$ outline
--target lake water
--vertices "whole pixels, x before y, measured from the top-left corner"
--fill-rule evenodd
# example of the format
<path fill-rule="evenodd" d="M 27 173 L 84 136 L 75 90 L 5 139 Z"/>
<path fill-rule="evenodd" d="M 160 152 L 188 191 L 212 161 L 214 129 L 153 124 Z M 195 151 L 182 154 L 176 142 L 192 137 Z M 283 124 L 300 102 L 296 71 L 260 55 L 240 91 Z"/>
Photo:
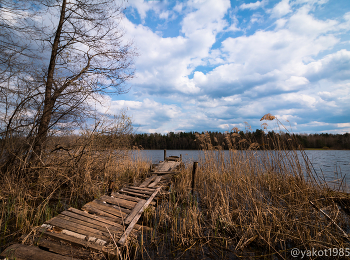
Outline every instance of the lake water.
<path fill-rule="evenodd" d="M 315 170 L 319 176 L 323 176 L 327 183 L 332 187 L 337 187 L 337 183 L 340 183 L 343 179 L 343 183 L 345 183 L 348 188 L 348 191 L 350 191 L 350 150 L 306 150 L 305 152 L 307 156 L 311 162 Z M 185 163 L 189 163 L 195 161 L 199 161 L 199 157 L 203 157 L 203 151 L 193 150 L 167 150 L 167 156 L 178 156 L 182 155 L 182 159 Z M 140 150 L 138 151 L 133 151 L 133 155 L 136 157 L 140 157 L 147 160 L 157 163 L 164 159 L 164 150 Z M 225 157 L 229 158 L 229 151 L 220 151 L 225 153 Z M 301 155 L 298 154 L 300 159 L 302 159 Z"/>

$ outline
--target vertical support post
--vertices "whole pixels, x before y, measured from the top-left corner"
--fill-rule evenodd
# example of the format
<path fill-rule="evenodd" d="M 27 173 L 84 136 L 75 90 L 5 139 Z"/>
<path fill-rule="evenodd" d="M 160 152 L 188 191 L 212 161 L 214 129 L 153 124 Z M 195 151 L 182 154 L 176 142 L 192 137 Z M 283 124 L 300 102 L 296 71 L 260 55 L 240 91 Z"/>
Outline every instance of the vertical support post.
<path fill-rule="evenodd" d="M 164 149 L 164 162 L 166 159 L 166 149 Z"/>
<path fill-rule="evenodd" d="M 194 193 L 195 177 L 195 175 L 196 171 L 198 163 L 199 162 L 194 162 L 193 164 L 192 179 L 191 192 L 193 196 Z"/>
<path fill-rule="evenodd" d="M 180 160 L 182 163 L 182 154 L 180 154 Z"/>

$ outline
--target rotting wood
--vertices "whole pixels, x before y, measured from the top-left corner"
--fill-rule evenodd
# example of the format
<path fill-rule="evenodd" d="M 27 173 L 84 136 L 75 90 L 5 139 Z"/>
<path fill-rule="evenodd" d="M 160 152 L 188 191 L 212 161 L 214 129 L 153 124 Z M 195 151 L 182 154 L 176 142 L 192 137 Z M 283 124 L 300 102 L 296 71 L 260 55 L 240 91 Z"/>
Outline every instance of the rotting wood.
<path fill-rule="evenodd" d="M 59 217 L 55 217 L 46 222 L 46 223 L 50 223 L 48 224 L 64 229 L 78 233 L 84 235 L 88 237 L 92 236 L 106 241 L 109 239 L 109 235 L 107 233 L 94 228 L 88 227 L 77 223 L 73 223 L 64 219 L 58 218 Z"/>
<path fill-rule="evenodd" d="M 19 259 L 28 260 L 49 260 L 47 259 L 54 260 L 68 260 L 77 259 L 71 257 L 59 255 L 54 253 L 43 250 L 35 246 L 29 246 L 21 244 L 14 244 L 4 250 L 0 255 L 2 257 L 4 257 L 9 260 L 12 259 L 21 260 Z"/>
<path fill-rule="evenodd" d="M 133 219 L 143 206 L 145 204 L 146 200 L 142 200 L 144 201 L 139 201 L 132 211 L 125 220 L 125 224 L 130 224 Z"/>
<path fill-rule="evenodd" d="M 114 208 L 110 206 L 108 206 L 104 203 L 99 203 L 99 202 L 95 200 L 93 201 L 88 203 L 85 205 L 89 205 L 93 207 L 101 210 L 111 214 L 113 215 L 121 218 L 123 219 L 130 213 L 126 213 L 118 209 Z"/>
<path fill-rule="evenodd" d="M 124 187 L 123 190 L 134 192 L 140 193 L 143 194 L 152 195 L 154 191 L 150 191 L 138 189 L 136 189 L 129 187 Z"/>
<path fill-rule="evenodd" d="M 131 210 L 135 207 L 137 203 L 132 201 L 124 200 L 126 199 L 117 198 L 113 198 L 109 196 L 104 196 L 106 195 L 102 196 L 101 195 L 100 200 L 101 200 L 110 204 L 116 205 L 122 207 L 124 207 Z"/>
<path fill-rule="evenodd" d="M 137 190 L 141 190 L 148 191 L 152 193 L 157 189 L 155 188 L 144 187 L 140 188 L 142 187 L 131 186 L 127 186 L 127 188 L 131 188 Z"/>
<path fill-rule="evenodd" d="M 152 183 L 149 185 L 147 186 L 151 188 L 156 186 L 160 181 L 162 178 L 162 176 L 157 176 L 153 183 Z"/>
<path fill-rule="evenodd" d="M 104 218 L 106 218 L 110 221 L 112 221 L 118 223 L 122 225 L 124 224 L 123 220 L 121 218 L 114 215 L 101 210 L 92 206 L 88 204 L 85 204 L 82 209 L 94 214 L 96 214 Z M 134 227 L 134 230 L 137 231 L 142 230 L 140 229 L 147 230 L 152 230 L 152 228 L 136 224 Z"/>
<path fill-rule="evenodd" d="M 148 199 L 144 204 L 137 214 L 136 214 L 134 218 L 129 225 L 120 239 L 118 243 L 119 244 L 123 246 L 124 246 L 129 235 L 133 228 L 133 227 L 137 222 L 143 212 L 148 206 L 149 204 L 160 190 L 162 188 L 160 187 L 156 189 L 156 190 Z"/>
<path fill-rule="evenodd" d="M 57 218 L 61 218 L 71 222 L 86 226 L 87 227 L 93 228 L 101 231 L 105 231 L 105 226 L 107 226 L 107 224 L 101 223 L 97 221 L 94 221 L 90 219 L 82 219 L 78 217 L 77 219 L 76 216 L 70 216 L 62 213 L 58 215 Z M 115 234 L 119 234 L 124 232 L 123 227 L 119 228 L 117 228 L 113 226 L 108 225 L 110 230 Z M 67 212 L 68 214 L 70 213 L 68 212 Z"/>
<path fill-rule="evenodd" d="M 112 192 L 111 195 L 112 196 L 118 198 L 123 198 L 127 200 L 136 202 L 136 203 L 142 200 L 144 199 L 142 199 L 137 197 L 125 195 L 126 194 L 121 194 L 116 192 Z M 156 205 L 156 203 L 157 202 L 153 201 L 152 200 L 151 205 Z"/>
<path fill-rule="evenodd" d="M 116 255 L 116 252 L 112 249 L 102 246 L 96 243 L 87 241 L 88 240 L 81 239 L 71 236 L 61 233 L 56 233 L 47 231 L 45 228 L 42 228 L 37 231 L 39 231 L 41 235 L 46 236 L 59 241 L 61 240 L 67 242 L 71 243 L 71 244 L 84 247 L 89 248 L 96 251 L 99 251 L 113 255 Z"/>
<path fill-rule="evenodd" d="M 95 199 L 93 202 L 98 204 L 112 208 L 113 208 L 126 214 L 128 214 L 132 211 L 131 210 L 126 208 L 111 204 L 107 203 L 106 203 L 103 201 L 99 199 Z"/>
<path fill-rule="evenodd" d="M 87 213 L 83 211 L 78 210 L 73 208 L 69 208 L 68 211 L 64 211 L 60 214 L 62 214 L 78 218 L 84 220 L 88 222 L 95 223 L 99 223 L 99 225 L 103 226 L 107 225 L 108 227 L 111 226 L 117 229 L 120 229 L 124 227 L 118 223 L 116 223 L 112 221 L 107 220 L 98 216 Z"/>
<path fill-rule="evenodd" d="M 61 241 L 54 240 L 56 241 L 49 240 L 45 238 L 40 237 L 36 239 L 35 240 L 35 244 L 41 249 L 58 254 L 65 256 L 74 257 L 82 259 L 86 259 L 90 257 L 90 252 L 81 249 L 77 249 L 67 243 L 63 245 Z"/>
<path fill-rule="evenodd" d="M 152 176 L 148 178 L 139 186 L 140 188 L 145 187 L 147 187 L 149 184 L 150 183 L 157 177 L 157 174 L 153 174 Z"/>
<path fill-rule="evenodd" d="M 176 171 L 155 171 L 157 172 L 153 172 L 156 173 L 157 175 L 161 175 L 172 174 L 173 175 L 177 173 Z"/>
<path fill-rule="evenodd" d="M 139 197 L 140 198 L 146 198 L 146 200 L 149 196 L 150 195 L 146 195 L 136 192 L 127 191 L 122 189 L 118 192 L 123 193 Z"/>
<path fill-rule="evenodd" d="M 88 212 L 89 213 L 95 214 L 106 219 L 107 220 L 118 223 L 122 223 L 122 219 L 120 216 L 116 216 L 107 212 L 104 211 L 96 207 L 95 205 L 87 203 L 82 208 L 83 210 Z"/>

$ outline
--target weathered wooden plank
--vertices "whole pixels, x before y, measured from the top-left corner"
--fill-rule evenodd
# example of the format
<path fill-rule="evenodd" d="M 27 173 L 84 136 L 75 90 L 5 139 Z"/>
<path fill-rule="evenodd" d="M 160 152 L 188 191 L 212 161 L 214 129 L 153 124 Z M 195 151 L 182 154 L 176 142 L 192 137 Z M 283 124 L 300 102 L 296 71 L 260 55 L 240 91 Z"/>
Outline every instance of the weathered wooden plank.
<path fill-rule="evenodd" d="M 67 215 L 68 212 L 69 213 L 76 215 L 74 216 L 79 216 L 86 219 L 87 222 L 89 218 L 90 219 L 99 223 L 102 225 L 107 225 L 108 227 L 113 226 L 118 229 L 123 229 L 124 227 L 120 224 L 113 221 L 110 221 L 104 218 L 94 215 L 90 214 L 80 210 L 73 208 L 69 208 L 68 211 L 65 211 L 61 213 Z M 69 216 L 73 216 L 74 215 L 69 215 L 68 213 Z"/>
<path fill-rule="evenodd" d="M 68 221 L 71 222 L 75 223 L 88 227 L 96 229 L 103 232 L 108 232 L 106 228 L 106 226 L 107 226 L 111 233 L 117 235 L 115 236 L 120 236 L 124 231 L 123 227 L 119 228 L 119 229 L 113 226 L 108 225 L 103 223 L 98 223 L 100 222 L 87 219 L 89 220 L 84 220 L 76 218 L 76 216 L 70 216 L 60 213 L 57 217 Z"/>
<path fill-rule="evenodd" d="M 111 214 L 107 213 L 103 211 L 90 206 L 90 205 L 85 204 L 87 205 L 84 205 L 83 210 L 87 210 L 86 211 L 94 214 L 98 214 L 100 216 L 104 218 L 106 218 L 106 220 L 112 221 L 119 224 L 123 225 L 124 223 L 121 218 L 115 216 Z M 134 226 L 134 230 L 136 231 L 140 231 L 142 229 L 145 231 L 149 231 L 153 229 L 151 228 L 146 226 L 142 226 L 142 225 L 137 224 Z"/>
<path fill-rule="evenodd" d="M 120 245 L 124 246 L 129 235 L 133 228 L 133 227 L 137 222 L 143 212 L 148 206 L 153 199 L 160 190 L 162 188 L 160 187 L 156 189 L 156 190 L 148 199 L 144 204 L 137 214 L 136 214 L 134 218 L 131 222 L 118 242 Z"/>
<path fill-rule="evenodd" d="M 147 186 L 151 188 L 154 187 L 159 183 L 162 178 L 162 176 L 157 176 L 153 183 L 152 183 Z"/>
<path fill-rule="evenodd" d="M 153 175 L 145 180 L 139 187 L 146 187 L 150 184 L 149 183 L 153 181 L 157 176 L 158 175 L 154 174 Z"/>
<path fill-rule="evenodd" d="M 93 237 L 101 239 L 108 242 L 110 241 L 110 236 L 107 230 L 104 232 L 100 230 L 82 225 L 75 222 L 71 222 L 67 220 L 56 217 L 54 217 L 46 222 L 46 223 L 54 226 L 81 234 L 89 237 Z"/>
<path fill-rule="evenodd" d="M 159 175 L 172 174 L 173 175 L 179 173 L 175 171 L 155 171 L 156 174 Z"/>
<path fill-rule="evenodd" d="M 128 224 L 132 223 L 131 222 L 139 211 L 140 211 L 144 204 L 145 204 L 146 200 L 141 200 L 143 201 L 139 201 L 132 211 L 127 217 L 124 222 L 124 223 L 128 225 Z"/>
<path fill-rule="evenodd" d="M 126 213 L 128 215 L 131 211 L 132 210 L 122 207 L 120 207 L 116 205 L 106 203 L 103 201 L 99 199 L 96 199 L 92 202 L 102 205 L 112 208 L 113 208 L 119 211 Z"/>
<path fill-rule="evenodd" d="M 130 188 L 138 190 L 142 190 L 151 192 L 152 193 L 157 189 L 155 188 L 143 187 L 129 186 L 125 188 Z"/>
<path fill-rule="evenodd" d="M 154 191 L 150 191 L 138 189 L 133 188 L 129 187 L 125 187 L 121 190 L 135 192 L 137 193 L 144 194 L 152 195 Z"/>
<path fill-rule="evenodd" d="M 106 212 L 98 208 L 93 204 L 86 203 L 82 208 L 83 210 L 96 215 L 104 218 L 109 221 L 119 223 L 123 223 L 122 218 Z"/>
<path fill-rule="evenodd" d="M 121 198 L 113 198 L 109 196 L 104 195 L 100 197 L 100 201 L 101 200 L 108 203 L 122 207 L 129 209 L 133 209 L 136 205 L 137 203 L 133 201 L 129 201 Z"/>
<path fill-rule="evenodd" d="M 99 203 L 99 202 L 95 200 L 93 201 L 86 204 L 88 204 L 96 208 L 111 214 L 121 218 L 123 219 L 131 212 L 127 213 L 126 213 L 120 210 L 113 207 L 109 206 L 104 203 Z"/>
<path fill-rule="evenodd" d="M 136 203 L 142 200 L 144 199 L 142 199 L 137 197 L 125 195 L 126 194 L 121 194 L 116 192 L 112 192 L 111 195 L 112 196 L 118 198 L 122 198 L 127 200 L 136 202 Z M 151 202 L 152 205 L 156 205 L 156 202 L 154 201 Z"/>
<path fill-rule="evenodd" d="M 54 241 L 46 239 L 40 236 L 35 241 L 35 245 L 39 246 L 40 249 L 43 249 L 60 255 L 74 257 L 81 259 L 86 259 L 90 258 L 90 252 L 82 249 L 82 248 L 78 249 L 66 243 L 64 246 L 61 241 Z"/>
<path fill-rule="evenodd" d="M 9 260 L 12 259 L 21 260 L 19 259 L 28 260 L 49 260 L 47 259 L 54 260 L 72 260 L 73 258 L 71 257 L 59 255 L 54 253 L 39 249 L 38 247 L 34 246 L 29 246 L 21 244 L 14 244 L 4 250 L 0 255 L 2 257 L 7 257 L 5 258 Z"/>
<path fill-rule="evenodd" d="M 50 232 L 45 229 L 47 228 L 41 228 L 37 230 L 41 233 L 41 235 L 49 237 L 59 241 L 61 240 L 75 245 L 84 247 L 98 251 L 110 254 L 115 256 L 118 254 L 117 253 L 116 249 L 112 248 L 112 249 L 106 247 L 98 244 L 94 242 L 89 242 L 89 241 L 71 236 L 61 233 Z"/>
<path fill-rule="evenodd" d="M 144 198 L 148 199 L 149 197 L 149 195 L 141 194 L 142 193 L 127 191 L 122 189 L 118 192 L 120 193 L 127 194 L 139 197 L 140 198 Z"/>
<path fill-rule="evenodd" d="M 158 167 L 153 170 L 156 172 L 164 172 L 175 171 L 177 167 L 179 167 L 181 164 L 181 162 L 169 161 L 165 161 L 167 162 L 160 163 Z"/>

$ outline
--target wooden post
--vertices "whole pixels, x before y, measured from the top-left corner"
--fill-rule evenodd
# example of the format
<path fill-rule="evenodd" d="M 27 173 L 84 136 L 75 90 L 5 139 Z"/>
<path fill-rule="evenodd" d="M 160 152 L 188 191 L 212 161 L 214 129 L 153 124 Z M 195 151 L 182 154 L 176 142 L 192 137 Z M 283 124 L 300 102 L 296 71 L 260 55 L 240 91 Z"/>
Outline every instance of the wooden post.
<path fill-rule="evenodd" d="M 166 149 L 164 149 L 164 162 L 166 159 Z"/>
<path fill-rule="evenodd" d="M 191 192 L 193 196 L 194 193 L 195 177 L 195 175 L 196 171 L 198 163 L 199 162 L 194 162 L 193 164 L 192 179 Z"/>
<path fill-rule="evenodd" d="M 180 160 L 182 163 L 182 154 L 180 154 Z"/>

